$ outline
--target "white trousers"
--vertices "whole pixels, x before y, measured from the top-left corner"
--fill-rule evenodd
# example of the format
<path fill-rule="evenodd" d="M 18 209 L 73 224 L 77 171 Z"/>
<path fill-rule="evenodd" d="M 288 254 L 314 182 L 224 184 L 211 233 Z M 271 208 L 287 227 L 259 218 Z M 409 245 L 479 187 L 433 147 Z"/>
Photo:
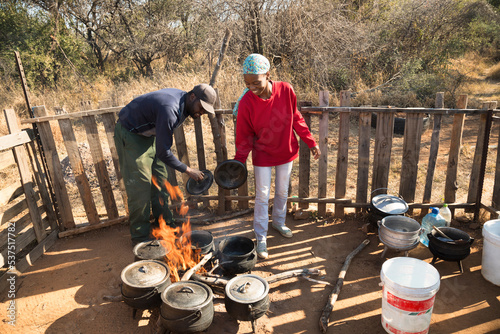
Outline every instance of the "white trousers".
<path fill-rule="evenodd" d="M 268 225 L 269 220 L 268 213 L 268 207 L 271 183 L 272 167 L 262 167 L 254 166 L 254 170 L 256 190 L 253 226 L 257 241 L 265 241 L 267 237 Z M 275 194 L 273 204 L 272 217 L 272 221 L 275 225 L 282 226 L 285 224 L 286 214 L 286 209 L 289 183 L 293 161 L 282 165 L 275 166 Z"/>

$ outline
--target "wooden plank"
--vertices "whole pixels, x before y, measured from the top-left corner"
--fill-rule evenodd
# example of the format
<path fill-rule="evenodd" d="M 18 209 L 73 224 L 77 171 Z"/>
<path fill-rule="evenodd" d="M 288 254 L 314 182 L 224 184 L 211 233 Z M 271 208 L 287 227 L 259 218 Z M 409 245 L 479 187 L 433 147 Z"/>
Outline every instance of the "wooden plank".
<path fill-rule="evenodd" d="M 27 145 L 28 153 L 34 173 L 34 175 L 38 188 L 39 195 L 41 196 L 43 204 L 43 210 L 47 213 L 47 217 L 50 226 L 52 230 L 57 229 L 58 227 L 57 216 L 54 210 L 53 203 L 51 196 L 47 187 L 47 177 L 45 173 L 42 169 L 41 156 L 37 154 L 37 151 L 35 147 L 35 142 L 32 142 Z"/>
<path fill-rule="evenodd" d="M 494 182 L 492 201 L 492 206 L 495 210 L 500 211 L 500 125 L 497 125 L 498 139 L 497 149 L 496 164 Z"/>
<path fill-rule="evenodd" d="M 0 137 L 0 150 L 5 150 L 13 148 L 17 146 L 19 146 L 29 142 L 33 140 L 32 139 L 27 131 L 23 131 L 19 132 L 13 133 Z"/>
<path fill-rule="evenodd" d="M 71 205 L 65 184 L 63 176 L 62 168 L 49 122 L 43 122 L 38 125 L 38 129 L 42 143 L 49 173 L 53 186 L 57 203 L 56 204 L 60 214 L 62 222 L 60 226 L 61 230 L 69 229 L 75 227 L 75 223 L 71 209 Z M 33 107 L 34 116 L 44 116 L 48 114 L 44 106 Z"/>
<path fill-rule="evenodd" d="M 426 180 L 424 188 L 423 203 L 429 203 L 431 199 L 433 179 L 434 175 L 436 162 L 439 149 L 439 141 L 441 125 L 442 118 L 442 114 L 435 114 L 433 117 L 434 122 L 432 135 L 431 138 L 431 144 L 427 169 Z M 440 92 L 436 94 L 436 98 L 435 102 L 436 108 L 444 108 L 444 93 Z M 428 209 L 421 209 L 421 217 L 428 213 Z"/>
<path fill-rule="evenodd" d="M 108 219 L 114 219 L 119 216 L 109 176 L 107 169 L 99 135 L 95 116 L 93 115 L 83 117 L 83 123 L 85 128 L 90 149 L 100 188 L 107 214 Z M 85 108 L 85 103 L 81 103 L 81 108 Z"/>
<path fill-rule="evenodd" d="M 98 224 L 90 225 L 80 226 L 77 228 L 70 230 L 65 231 L 58 234 L 59 238 L 81 234 L 89 231 L 96 230 L 102 228 L 111 226 L 120 223 L 128 221 L 129 217 L 127 216 L 123 216 L 110 220 L 105 220 Z"/>
<path fill-rule="evenodd" d="M 411 107 L 401 108 L 389 106 L 384 106 L 372 107 L 362 106 L 360 107 L 350 107 L 347 109 L 351 112 L 366 112 L 389 113 L 424 113 L 432 115 L 453 115 L 459 113 L 470 115 L 478 115 L 487 113 L 487 110 L 483 109 L 464 109 L 442 108 L 433 108 Z M 303 110 L 303 114 L 308 113 L 319 114 L 323 112 L 328 112 L 334 114 L 345 110 L 345 107 L 328 107 L 305 107 Z M 500 112 L 500 110 L 496 110 L 495 112 Z"/>
<path fill-rule="evenodd" d="M 223 160 L 227 160 L 228 158 L 227 148 L 226 135 L 226 130 L 225 121 L 222 115 L 216 115 L 218 123 L 221 136 L 221 146 L 222 150 Z M 226 196 L 230 195 L 230 190 L 219 188 L 220 191 L 219 194 L 221 196 L 221 201 L 219 204 L 219 212 L 223 213 L 226 211 L 231 210 L 231 202 L 224 199 Z M 220 100 L 217 99 L 216 105 L 220 104 Z"/>
<path fill-rule="evenodd" d="M 465 114 L 454 114 L 452 130 L 450 140 L 450 145 L 445 184 L 445 194 L 444 199 L 445 203 L 454 203 L 456 200 L 456 192 L 458 189 L 457 178 L 460 153 L 462 142 L 463 129 L 465 117 Z M 468 99 L 467 95 L 460 95 L 457 102 L 457 107 L 465 109 L 467 106 Z"/>
<path fill-rule="evenodd" d="M 325 198 L 327 194 L 327 185 L 328 163 L 328 126 L 329 116 L 328 112 L 325 112 L 320 115 L 319 120 L 319 140 L 318 144 L 321 152 L 321 155 L 318 161 L 318 198 Z M 319 203 L 318 206 L 318 216 L 322 217 L 326 217 L 326 203 Z"/>
<path fill-rule="evenodd" d="M 248 196 L 248 182 L 244 182 L 237 190 L 237 194 L 241 196 Z M 238 208 L 241 210 L 245 210 L 249 208 L 249 204 L 248 200 L 239 200 L 238 203 Z M 236 125 L 237 119 L 236 115 L 232 115 L 234 127 L 234 135 L 235 153 L 236 151 Z M 232 103 L 232 107 L 234 108 L 234 103 Z M 247 167 L 246 161 L 245 163 L 245 167 Z"/>
<path fill-rule="evenodd" d="M 24 192 L 20 181 L 16 180 L 15 182 L 7 186 L 0 190 L 0 206 L 3 206 L 10 202 L 14 200 L 23 194 L 24 194 Z"/>
<path fill-rule="evenodd" d="M 53 246 L 57 239 L 57 231 L 53 231 L 52 233 L 33 249 L 30 253 L 26 255 L 23 259 L 16 263 L 15 269 L 19 272 L 23 273 L 42 255 L 49 249 Z M 7 278 L 14 276 L 18 276 L 12 271 L 8 271 L 0 277 L 0 292 L 3 292 L 10 284 Z"/>
<path fill-rule="evenodd" d="M 43 229 L 41 219 L 41 214 L 36 203 L 37 199 L 33 185 L 32 173 L 30 168 L 26 150 L 24 146 L 18 146 L 13 149 L 15 158 L 18 166 L 21 181 L 25 195 L 25 199 L 27 203 L 37 241 L 40 242 L 47 236 Z M 20 129 L 14 109 L 5 109 L 4 112 L 8 128 L 10 133 L 17 133 Z"/>
<path fill-rule="evenodd" d="M 348 164 L 348 153 L 350 117 L 350 111 L 340 112 L 338 149 L 336 174 L 335 189 L 335 198 L 343 198 L 346 194 L 346 187 Z M 341 91 L 340 96 L 340 105 L 344 107 L 349 107 L 351 103 L 350 99 L 351 95 L 351 91 Z M 340 204 L 335 204 L 335 217 L 344 217 L 344 207 Z"/>
<path fill-rule="evenodd" d="M 371 117 L 371 112 L 363 112 L 359 114 L 359 127 L 358 158 L 357 184 L 356 195 L 356 202 L 360 203 L 364 203 L 368 202 L 367 194 L 368 192 L 369 168 L 370 150 Z"/>
<path fill-rule="evenodd" d="M 478 189 L 479 182 L 479 178 L 481 167 L 481 161 L 483 153 L 485 137 L 486 133 L 486 128 L 488 116 L 487 114 L 482 114 L 480 117 L 476 147 L 473 160 L 472 168 L 470 176 L 468 193 L 467 202 L 471 203 L 475 202 Z M 483 108 L 487 110 L 488 102 L 483 103 Z"/>
<path fill-rule="evenodd" d="M 27 202 L 23 199 L 23 200 L 5 209 L 4 208 L 2 212 L 0 212 L 0 225 L 2 225 L 8 223 L 8 222 L 28 208 Z"/>
<path fill-rule="evenodd" d="M 0 152 L 0 170 L 4 169 L 11 166 L 11 165 L 15 164 L 15 162 L 13 154 L 11 150 L 7 150 L 9 151 Z"/>
<path fill-rule="evenodd" d="M 415 199 L 415 195 L 417 180 L 419 159 L 421 143 L 421 138 L 423 127 L 423 120 L 424 114 L 407 114 L 405 121 L 403 149 L 403 157 L 401 169 L 401 173 L 399 193 L 407 203 L 413 203 Z"/>
<path fill-rule="evenodd" d="M 387 188 L 390 169 L 390 165 L 392 145 L 394 124 L 394 113 L 379 113 L 377 116 L 374 153 L 373 169 L 372 178 L 372 193 L 379 188 Z"/>
<path fill-rule="evenodd" d="M 201 117 L 194 120 L 195 138 L 196 142 L 197 156 L 198 166 L 200 170 L 206 170 L 205 149 L 204 145 L 203 130 L 202 123 L 202 119 Z M 209 205 L 209 201 L 204 201 L 202 206 L 206 207 Z M 208 190 L 207 190 L 202 194 L 208 195 Z"/>
<path fill-rule="evenodd" d="M 2 230 L 0 232 L 0 251 L 6 248 L 8 243 L 8 239 L 9 233 L 12 238 L 12 235 L 16 236 L 28 227 L 33 228 L 30 226 L 31 222 L 30 216 L 27 210 L 24 215 L 20 217 L 17 221 L 9 221 L 8 224 L 1 226 Z M 0 267 L 4 265 L 0 264 Z"/>
<path fill-rule="evenodd" d="M 309 197 L 310 175 L 311 171 L 310 160 L 310 150 L 306 143 L 300 140 L 299 149 L 299 178 L 298 193 L 298 197 L 302 197 L 306 198 Z M 309 129 L 311 128 L 311 116 L 308 114 L 303 114 L 303 117 Z M 305 202 L 299 202 L 298 207 L 304 209 L 309 209 L 309 203 Z M 313 104 L 310 102 L 300 102 L 299 105 L 300 110 L 305 106 Z"/>
<path fill-rule="evenodd" d="M 126 192 L 124 181 L 120 170 L 119 161 L 118 155 L 114 140 L 114 130 L 116 123 L 116 115 L 113 113 L 106 113 L 101 116 L 107 139 L 111 155 L 116 176 L 118 184 L 123 201 L 124 206 L 127 213 L 128 213 L 128 198 Z"/>
<path fill-rule="evenodd" d="M 186 142 L 184 129 L 184 125 L 182 123 L 180 126 L 175 129 L 173 135 L 174 133 L 175 142 L 178 158 L 179 160 L 188 166 L 190 166 L 189 158 L 188 153 Z M 182 173 L 181 175 L 182 181 L 183 179 L 183 184 L 186 184 L 189 178 L 189 177 L 186 173 Z"/>
<path fill-rule="evenodd" d="M 88 221 L 92 224 L 97 224 L 100 220 L 94 200 L 92 195 L 92 191 L 86 174 L 84 168 L 76 139 L 70 119 L 60 119 L 58 122 L 71 166 L 76 182 Z M 64 108 L 56 107 L 56 111 Z"/>

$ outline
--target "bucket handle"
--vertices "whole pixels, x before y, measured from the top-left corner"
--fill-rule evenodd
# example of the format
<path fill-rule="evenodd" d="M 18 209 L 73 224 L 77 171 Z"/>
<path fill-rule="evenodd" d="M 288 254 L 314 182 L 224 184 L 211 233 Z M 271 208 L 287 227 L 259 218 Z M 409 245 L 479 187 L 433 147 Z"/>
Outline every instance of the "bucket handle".
<path fill-rule="evenodd" d="M 376 189 L 371 192 L 371 196 L 373 199 L 373 193 L 379 190 L 385 189 L 386 190 L 391 190 L 388 188 L 378 188 Z M 397 196 L 403 200 L 404 202 L 404 198 L 400 194 L 396 192 Z"/>

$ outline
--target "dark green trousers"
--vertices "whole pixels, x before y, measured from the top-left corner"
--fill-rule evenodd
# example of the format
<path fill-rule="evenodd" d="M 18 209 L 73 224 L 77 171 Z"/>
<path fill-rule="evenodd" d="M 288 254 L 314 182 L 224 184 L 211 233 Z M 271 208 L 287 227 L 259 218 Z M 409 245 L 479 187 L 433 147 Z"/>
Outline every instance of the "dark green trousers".
<path fill-rule="evenodd" d="M 157 158 L 155 143 L 156 137 L 147 137 L 137 134 L 131 132 L 126 129 L 118 122 L 115 128 L 114 138 L 119 160 L 120 167 L 128 198 L 128 203 L 131 239 L 140 242 L 150 238 L 150 232 L 151 228 L 150 217 L 152 210 L 156 225 L 158 220 L 161 216 L 169 225 L 173 225 L 173 220 L 172 213 L 168 207 L 168 196 L 164 184 L 168 177 L 166 166 L 162 161 Z M 151 182 L 154 176 L 161 188 L 160 190 Z"/>

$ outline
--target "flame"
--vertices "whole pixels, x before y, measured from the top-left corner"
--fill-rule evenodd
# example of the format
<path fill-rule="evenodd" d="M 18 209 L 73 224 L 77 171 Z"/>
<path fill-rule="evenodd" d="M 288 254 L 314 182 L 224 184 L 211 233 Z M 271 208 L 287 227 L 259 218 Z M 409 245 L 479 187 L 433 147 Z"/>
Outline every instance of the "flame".
<path fill-rule="evenodd" d="M 153 237 L 159 240 L 161 245 L 166 249 L 166 260 L 171 272 L 171 280 L 175 282 L 180 280 L 178 271 L 181 270 L 185 271 L 194 266 L 200 261 L 201 257 L 199 252 L 194 252 L 191 246 L 191 237 L 181 237 L 185 234 L 191 232 L 191 227 L 189 219 L 179 227 L 174 228 L 167 225 L 163 217 L 159 216 L 159 227 L 152 230 Z M 189 207 L 185 204 L 183 194 L 178 186 L 172 186 L 166 179 L 163 185 L 173 200 L 178 200 L 182 201 L 180 208 L 176 211 L 181 215 L 186 217 Z M 153 177 L 153 184 L 161 191 L 161 187 L 158 183 L 157 179 Z"/>

